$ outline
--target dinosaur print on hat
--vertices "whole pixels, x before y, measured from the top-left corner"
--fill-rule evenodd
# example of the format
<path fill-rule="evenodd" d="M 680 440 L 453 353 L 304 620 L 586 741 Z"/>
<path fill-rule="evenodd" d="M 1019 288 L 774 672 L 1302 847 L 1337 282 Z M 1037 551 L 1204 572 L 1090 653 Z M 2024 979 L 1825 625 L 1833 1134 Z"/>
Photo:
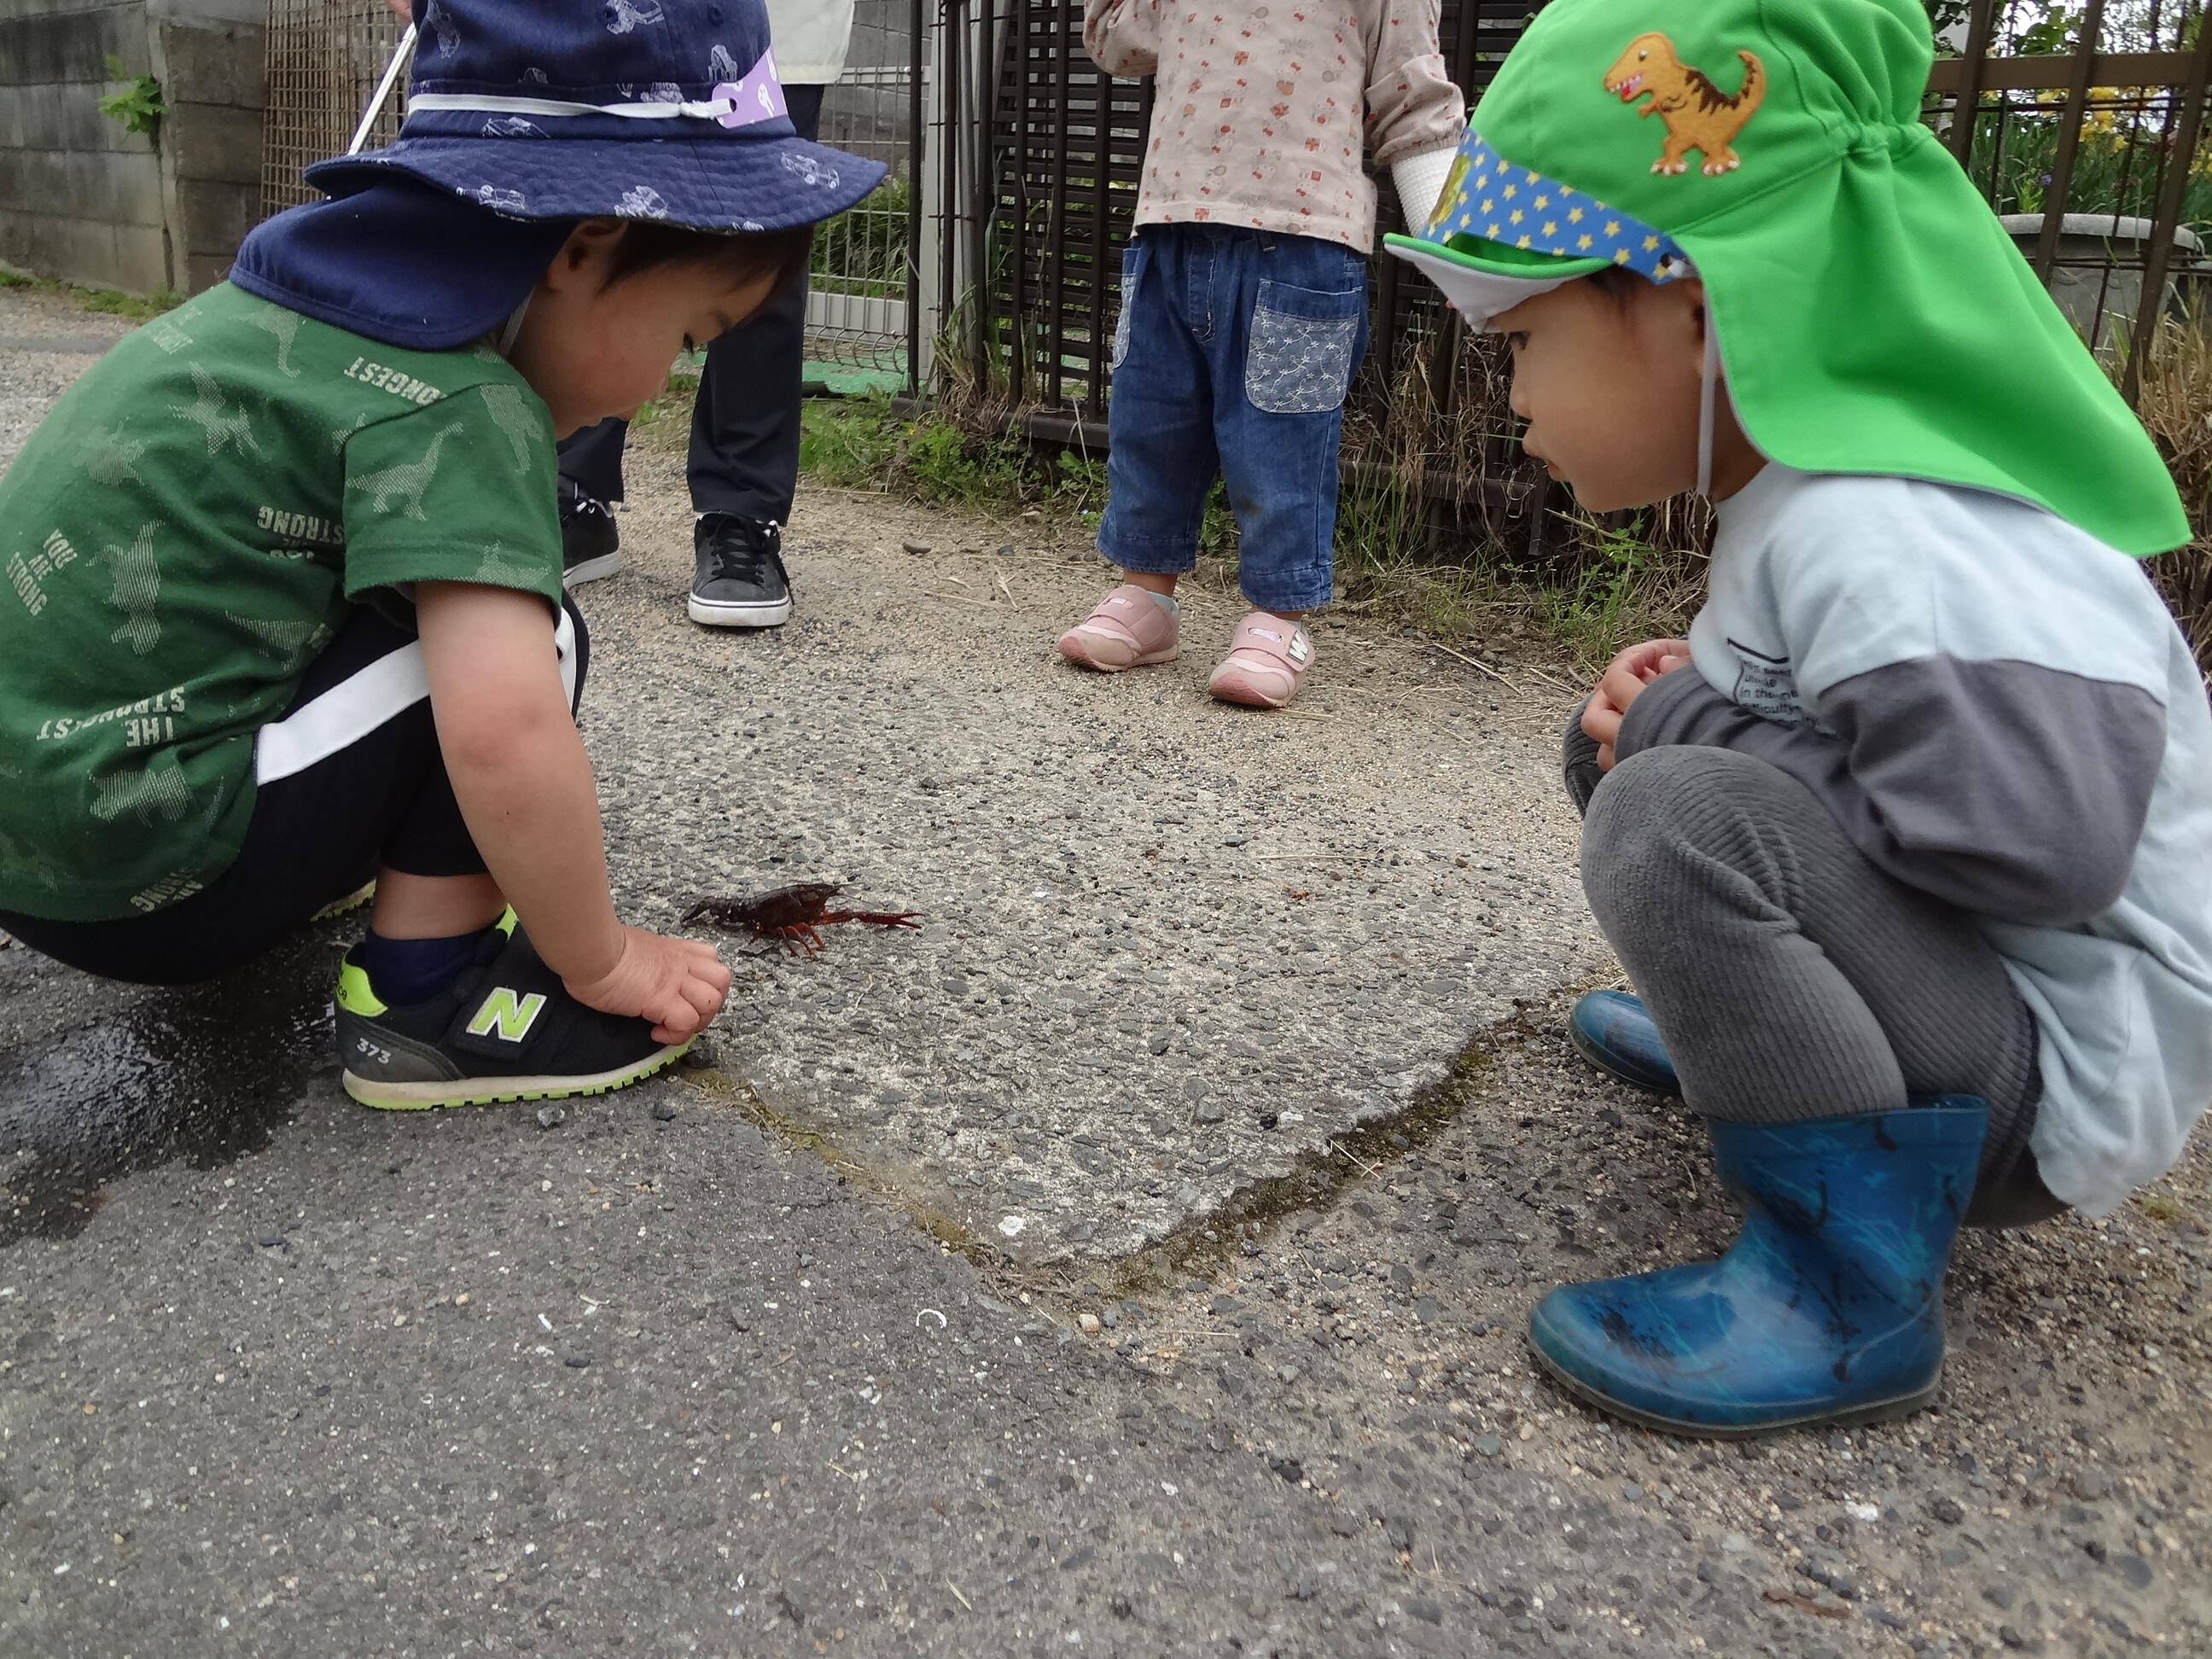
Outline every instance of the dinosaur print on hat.
<path fill-rule="evenodd" d="M 1604 89 L 1628 104 L 1648 98 L 1638 112 L 1641 117 L 1660 116 L 1667 130 L 1661 158 L 1651 165 L 1654 173 L 1679 174 L 1687 171 L 1687 155 L 1692 150 L 1702 152 L 1704 176 L 1713 177 L 1736 169 L 1741 161 L 1732 143 L 1764 101 L 1767 85 L 1764 65 L 1755 52 L 1738 51 L 1746 71 L 1738 93 L 1729 98 L 1703 72 L 1683 63 L 1668 36 L 1654 31 L 1632 40 L 1603 78 Z"/>

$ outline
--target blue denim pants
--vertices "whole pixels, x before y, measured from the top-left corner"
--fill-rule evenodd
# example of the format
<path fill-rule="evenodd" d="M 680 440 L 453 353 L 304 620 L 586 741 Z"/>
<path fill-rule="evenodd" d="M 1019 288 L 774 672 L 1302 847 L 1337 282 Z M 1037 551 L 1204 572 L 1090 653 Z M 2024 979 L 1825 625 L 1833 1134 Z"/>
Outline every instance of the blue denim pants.
<path fill-rule="evenodd" d="M 1217 475 L 1223 478 L 1241 533 L 1240 587 L 1254 607 L 1279 613 L 1315 610 L 1332 599 L 1334 536 L 1343 403 L 1368 340 L 1367 260 L 1345 246 L 1317 239 L 1210 225 L 1146 225 L 1125 249 L 1109 413 L 1109 499 L 1097 538 L 1103 556 L 1129 572 L 1180 574 L 1194 568 L 1206 501 Z"/>

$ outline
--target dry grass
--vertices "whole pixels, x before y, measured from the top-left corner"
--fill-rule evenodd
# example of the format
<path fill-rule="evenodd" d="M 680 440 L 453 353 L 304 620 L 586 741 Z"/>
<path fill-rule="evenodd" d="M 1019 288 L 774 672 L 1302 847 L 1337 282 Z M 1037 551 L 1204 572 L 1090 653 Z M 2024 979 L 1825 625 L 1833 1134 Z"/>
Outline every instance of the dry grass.
<path fill-rule="evenodd" d="M 1540 509 L 1542 476 L 1525 461 L 1509 407 L 1510 373 L 1501 343 L 1486 336 L 1466 342 L 1447 384 L 1438 385 L 1432 337 L 1416 335 L 1400 344 L 1396 374 L 1389 386 L 1366 386 L 1346 419 L 1338 564 L 1349 598 L 1438 639 L 1485 650 L 1544 640 L 1563 647 L 1584 668 L 1600 667 L 1622 644 L 1684 631 L 1702 599 L 1714 523 L 1708 505 L 1686 496 L 1601 520 L 1581 514 L 1564 491 L 1553 491 L 1545 509 L 1541 552 L 1531 556 L 1529 514 Z M 2173 472 L 2197 538 L 2149 567 L 2212 679 L 2212 328 L 2202 321 L 2162 323 L 2146 362 L 2138 411 Z M 970 459 L 996 458 L 998 469 L 1030 473 L 1019 493 L 1092 507 L 1103 501 L 1103 465 L 1072 459 L 1040 483 L 1032 468 L 1014 469 L 1023 399 L 962 371 L 962 353 L 948 349 L 941 356 L 937 420 L 969 438 Z M 1220 560 L 1234 560 L 1235 526 L 1218 501 L 1209 514 L 1202 549 L 1208 574 Z M 951 471 L 962 464 L 949 451 L 940 459 Z"/>
<path fill-rule="evenodd" d="M 2212 678 L 2212 334 L 2200 319 L 2185 324 L 2168 319 L 2162 323 L 2145 363 L 2138 412 L 2172 470 L 2197 536 L 2188 547 L 2153 562 L 2151 568 L 2209 678 Z"/>

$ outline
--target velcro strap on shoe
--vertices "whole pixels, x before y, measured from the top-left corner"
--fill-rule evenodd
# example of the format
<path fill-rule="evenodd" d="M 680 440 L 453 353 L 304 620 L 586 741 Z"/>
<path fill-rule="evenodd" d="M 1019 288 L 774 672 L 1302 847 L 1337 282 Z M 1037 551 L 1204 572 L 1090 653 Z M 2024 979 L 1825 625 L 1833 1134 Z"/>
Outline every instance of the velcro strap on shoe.
<path fill-rule="evenodd" d="M 1303 675 L 1315 657 L 1310 636 L 1303 626 L 1269 616 L 1253 614 L 1241 620 L 1231 640 L 1231 655 L 1242 652 L 1250 653 L 1287 666 L 1294 674 Z"/>
<path fill-rule="evenodd" d="M 479 973 L 471 994 L 464 1001 L 444 1041 L 448 1048 L 513 1063 L 527 1059 L 556 1021 L 558 1006 L 568 996 L 560 979 L 540 958 L 519 925 L 495 959 Z"/>

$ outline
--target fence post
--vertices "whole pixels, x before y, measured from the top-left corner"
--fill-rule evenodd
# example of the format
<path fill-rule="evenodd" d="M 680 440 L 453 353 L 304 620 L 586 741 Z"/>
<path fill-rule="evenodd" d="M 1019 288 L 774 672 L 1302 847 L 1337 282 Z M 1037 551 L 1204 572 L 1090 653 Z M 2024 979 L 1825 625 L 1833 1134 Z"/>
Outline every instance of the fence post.
<path fill-rule="evenodd" d="M 2039 278 L 2047 285 L 2055 266 L 2096 56 L 2101 42 L 2106 0 L 2087 0 L 2078 36 L 2068 97 L 2061 112 L 2061 124 L 2048 186 L 2044 197 L 2044 223 L 2039 232 L 2033 265 Z"/>
<path fill-rule="evenodd" d="M 2172 149 L 2166 158 L 2142 291 L 2130 337 L 2122 387 L 2124 397 L 2132 408 L 2140 395 L 2142 360 L 2146 347 L 2154 339 L 2165 307 L 2166 285 L 2173 240 L 2179 225 L 2184 198 L 2202 125 L 2208 80 L 2212 77 L 2212 19 L 2200 25 L 2198 40 L 2191 56 L 2189 82 L 2177 94 L 2182 100 L 2174 125 Z"/>
<path fill-rule="evenodd" d="M 1960 82 L 1954 109 L 1951 148 L 1962 167 L 1971 168 L 1972 154 L 1984 63 L 1995 27 L 1997 0 L 1972 0 L 1967 38 L 1961 57 Z"/>
<path fill-rule="evenodd" d="M 908 305 L 907 309 L 908 397 L 918 399 L 929 379 L 928 355 L 937 327 L 940 296 L 932 291 L 931 274 L 935 262 L 925 254 L 925 235 L 929 219 L 930 180 L 926 77 L 929 63 L 926 0 L 911 0 L 909 27 L 908 144 L 908 221 L 907 228 Z"/>

